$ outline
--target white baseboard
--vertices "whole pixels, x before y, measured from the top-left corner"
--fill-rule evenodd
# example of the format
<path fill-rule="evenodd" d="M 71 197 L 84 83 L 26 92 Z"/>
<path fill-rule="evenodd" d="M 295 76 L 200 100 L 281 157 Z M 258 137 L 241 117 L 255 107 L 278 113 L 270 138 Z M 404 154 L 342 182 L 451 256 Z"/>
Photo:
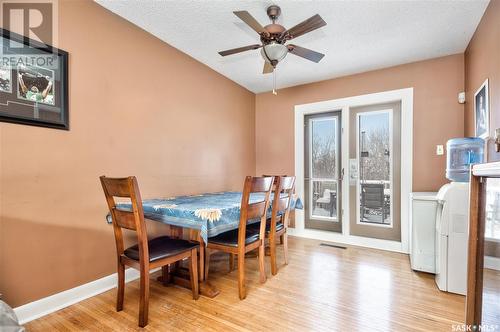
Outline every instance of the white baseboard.
<path fill-rule="evenodd" d="M 117 287 L 117 273 L 113 274 L 59 293 L 58 293 L 24 305 L 14 308 L 14 312 L 15 312 L 21 325 L 64 308 L 81 301 L 109 290 Z M 125 269 L 125 283 L 138 279 L 140 275 L 139 271 L 132 268 Z M 151 274 L 161 269 L 157 268 L 150 271 Z"/>
<path fill-rule="evenodd" d="M 344 244 L 365 247 L 401 253 L 407 253 L 402 248 L 401 242 L 391 241 L 365 237 L 344 235 L 340 233 L 319 230 L 305 229 L 300 230 L 295 228 L 288 228 L 287 233 L 292 236 L 307 238 Z"/>
<path fill-rule="evenodd" d="M 500 258 L 496 257 L 489 256 L 485 256 L 484 259 L 484 268 L 492 269 L 495 270 L 500 271 Z"/>

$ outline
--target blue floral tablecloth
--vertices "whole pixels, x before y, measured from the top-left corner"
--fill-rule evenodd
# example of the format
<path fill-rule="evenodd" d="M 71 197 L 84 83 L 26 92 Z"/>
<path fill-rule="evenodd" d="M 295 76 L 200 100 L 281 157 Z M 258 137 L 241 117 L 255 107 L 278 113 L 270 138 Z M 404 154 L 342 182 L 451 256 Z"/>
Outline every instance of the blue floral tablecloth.
<path fill-rule="evenodd" d="M 143 200 L 143 206 L 145 218 L 171 225 L 193 229 L 200 230 L 200 234 L 206 244 L 208 238 L 238 228 L 240 215 L 242 192 L 220 192 L 218 193 L 210 193 L 198 195 L 185 196 L 157 199 L 147 199 Z M 302 209 L 303 205 L 300 198 L 294 197 L 291 202 L 291 209 Z M 255 193 L 250 196 L 250 203 L 263 201 L 265 196 L 261 193 Z M 117 208 L 125 210 L 131 209 L 131 203 L 117 203 Z M 108 213 L 107 218 L 108 223 L 112 222 L 110 215 Z M 267 212 L 269 218 L 271 215 L 271 206 Z"/>

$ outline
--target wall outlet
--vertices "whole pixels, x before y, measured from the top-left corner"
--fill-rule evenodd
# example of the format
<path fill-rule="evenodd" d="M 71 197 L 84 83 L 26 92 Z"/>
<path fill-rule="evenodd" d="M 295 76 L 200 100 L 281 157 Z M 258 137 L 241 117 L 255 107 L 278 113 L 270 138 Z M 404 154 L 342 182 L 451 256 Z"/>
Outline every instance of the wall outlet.
<path fill-rule="evenodd" d="M 436 155 L 444 155 L 444 146 L 442 145 L 437 145 L 436 148 Z"/>

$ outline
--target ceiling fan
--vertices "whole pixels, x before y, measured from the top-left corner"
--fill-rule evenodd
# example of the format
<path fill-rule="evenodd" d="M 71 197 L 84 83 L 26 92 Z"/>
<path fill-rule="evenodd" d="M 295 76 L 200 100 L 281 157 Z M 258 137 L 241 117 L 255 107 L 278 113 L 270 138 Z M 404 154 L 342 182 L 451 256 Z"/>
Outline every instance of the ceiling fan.
<path fill-rule="evenodd" d="M 288 53 L 298 56 L 317 63 L 324 57 L 324 54 L 302 47 L 292 44 L 285 44 L 290 40 L 322 27 L 327 23 L 317 14 L 289 29 L 286 28 L 276 22 L 281 13 L 281 8 L 276 5 L 272 5 L 267 8 L 267 13 L 272 23 L 263 27 L 248 11 L 238 11 L 232 12 L 260 35 L 261 44 L 256 44 L 232 49 L 219 52 L 220 56 L 225 56 L 256 49 L 262 48 L 261 54 L 265 61 L 263 70 L 263 74 L 272 73 L 279 62 L 283 60 Z"/>

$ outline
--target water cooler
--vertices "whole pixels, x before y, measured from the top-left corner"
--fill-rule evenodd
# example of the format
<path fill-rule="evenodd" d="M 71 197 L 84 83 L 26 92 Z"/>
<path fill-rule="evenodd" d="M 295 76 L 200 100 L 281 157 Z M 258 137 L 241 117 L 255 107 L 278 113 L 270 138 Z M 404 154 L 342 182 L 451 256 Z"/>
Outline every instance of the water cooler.
<path fill-rule="evenodd" d="M 451 182 L 442 186 L 437 195 L 437 199 L 439 203 L 436 218 L 436 239 L 435 243 L 436 271 L 436 284 L 440 290 L 466 295 L 467 273 L 468 222 L 469 218 L 469 195 L 470 165 L 483 162 L 484 148 L 484 141 L 479 138 L 459 138 L 448 140 L 447 145 L 447 163 L 446 176 Z"/>
<path fill-rule="evenodd" d="M 483 162 L 484 142 L 481 138 L 459 138 L 448 140 L 447 145 L 447 161 L 446 176 L 451 182 L 442 186 L 437 194 L 429 193 L 420 196 L 425 197 L 425 202 L 413 192 L 412 199 L 411 228 L 412 232 L 410 256 L 419 256 L 411 258 L 413 269 L 434 273 L 437 286 L 440 290 L 465 295 L 466 291 L 468 231 L 469 207 L 469 169 L 471 164 Z M 429 241 L 428 235 L 432 235 L 433 241 Z M 432 255 L 434 260 L 428 259 Z"/>

